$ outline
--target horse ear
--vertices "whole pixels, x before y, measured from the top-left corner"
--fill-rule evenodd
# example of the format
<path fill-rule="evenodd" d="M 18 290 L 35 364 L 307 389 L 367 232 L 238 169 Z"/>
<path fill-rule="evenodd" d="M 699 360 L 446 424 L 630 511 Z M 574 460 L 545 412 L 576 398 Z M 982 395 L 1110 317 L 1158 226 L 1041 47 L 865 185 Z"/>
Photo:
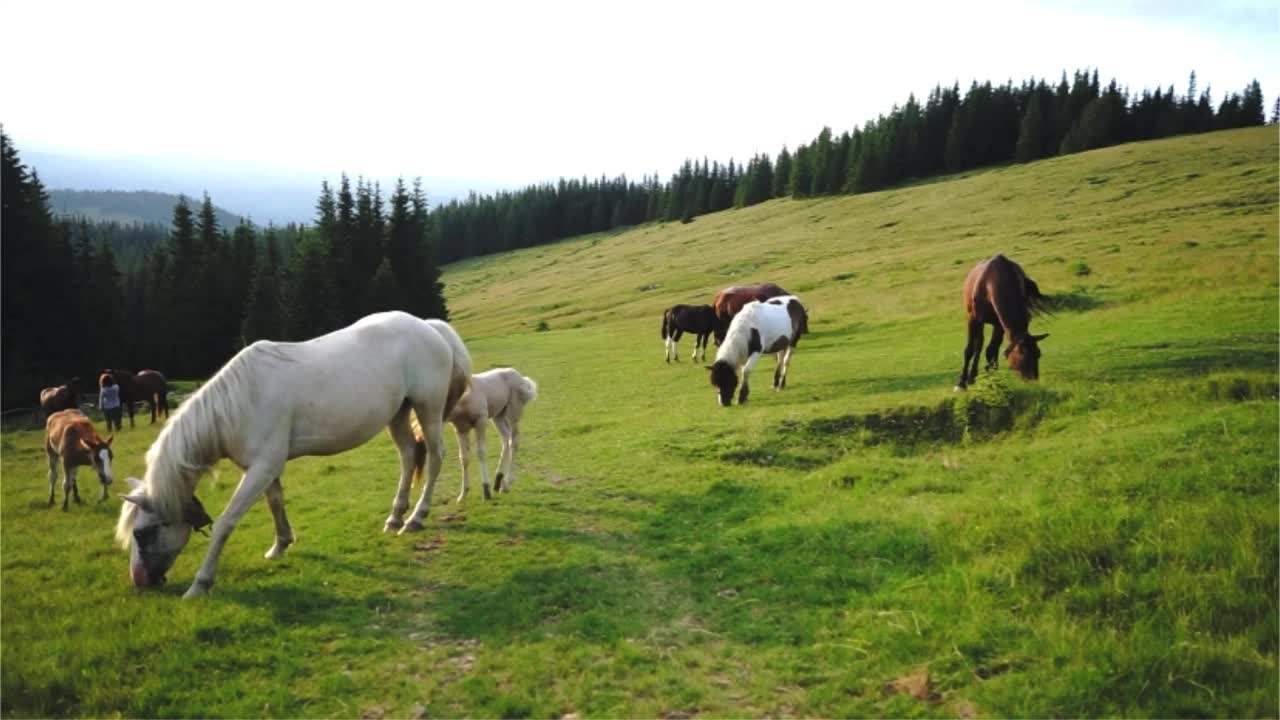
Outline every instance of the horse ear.
<path fill-rule="evenodd" d="M 109 447 L 110 447 L 114 439 L 114 435 L 112 434 L 111 433 L 105 441 L 105 445 Z"/>
<path fill-rule="evenodd" d="M 137 490 L 143 487 L 143 481 L 135 477 L 127 477 L 126 482 L 132 490 Z"/>
<path fill-rule="evenodd" d="M 704 368 L 708 370 L 713 370 L 715 366 L 711 365 L 704 365 Z"/>
<path fill-rule="evenodd" d="M 1038 335 L 1032 335 L 1032 339 L 1038 342 L 1043 340 L 1049 336 L 1049 333 Z"/>
<path fill-rule="evenodd" d="M 121 495 L 122 500 L 135 504 L 145 511 L 151 513 L 155 513 L 154 505 L 149 497 L 143 494 L 131 494 L 125 495 Z"/>

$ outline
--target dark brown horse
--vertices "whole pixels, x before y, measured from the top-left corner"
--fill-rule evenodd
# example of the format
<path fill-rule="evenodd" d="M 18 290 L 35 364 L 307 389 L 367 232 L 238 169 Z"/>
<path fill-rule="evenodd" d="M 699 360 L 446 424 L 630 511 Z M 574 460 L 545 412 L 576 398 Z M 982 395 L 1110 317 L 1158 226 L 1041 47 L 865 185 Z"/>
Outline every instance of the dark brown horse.
<path fill-rule="evenodd" d="M 1040 354 L 1038 343 L 1049 335 L 1029 335 L 1028 326 L 1033 315 L 1048 311 L 1049 301 L 1018 264 L 1002 255 L 996 255 L 974 267 L 967 276 L 964 286 L 964 299 L 968 317 L 968 340 L 963 368 L 956 389 L 961 391 L 976 380 L 985 324 L 993 325 L 992 339 L 986 350 L 986 370 L 993 370 L 997 364 L 997 355 L 1005 334 L 1009 336 L 1010 344 L 1005 353 L 1010 367 L 1026 380 L 1037 380 Z"/>
<path fill-rule="evenodd" d="M 152 425 L 156 422 L 159 412 L 167 419 L 169 415 L 168 388 L 165 376 L 159 371 L 146 369 L 135 374 L 119 369 L 105 369 L 101 375 L 112 375 L 119 386 L 122 405 L 126 410 L 130 420 L 131 428 L 136 426 L 134 420 L 134 403 L 145 401 L 150 404 Z"/>
<path fill-rule="evenodd" d="M 678 343 L 685 331 L 695 335 L 695 347 L 692 360 L 697 361 L 700 348 L 703 361 L 705 359 L 707 340 L 717 327 L 717 318 L 711 305 L 689 305 L 679 304 L 668 309 L 663 313 L 662 336 L 666 352 L 666 362 L 670 362 L 674 353 L 674 359 L 679 363 L 678 350 Z"/>
<path fill-rule="evenodd" d="M 65 409 L 76 409 L 79 397 L 82 391 L 80 377 L 73 377 L 66 384 L 43 389 L 40 394 L 40 407 L 43 414 L 46 419 L 54 413 Z"/>
<path fill-rule="evenodd" d="M 753 301 L 763 301 L 776 296 L 791 295 L 788 291 L 773 283 L 764 283 L 756 285 L 726 287 L 717 293 L 712 304 L 718 323 L 715 333 L 717 345 L 723 342 L 726 333 L 733 318 L 742 308 L 747 303 Z"/>

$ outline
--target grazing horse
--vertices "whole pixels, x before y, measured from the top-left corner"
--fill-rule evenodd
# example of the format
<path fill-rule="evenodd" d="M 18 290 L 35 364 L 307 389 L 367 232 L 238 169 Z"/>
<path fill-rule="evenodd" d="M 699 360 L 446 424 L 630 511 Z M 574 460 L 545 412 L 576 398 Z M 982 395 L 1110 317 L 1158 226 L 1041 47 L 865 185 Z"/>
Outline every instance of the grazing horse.
<path fill-rule="evenodd" d="M 107 487 L 113 482 L 111 436 L 104 440 L 97 434 L 91 420 L 76 408 L 54 412 L 47 418 L 44 442 L 49 468 L 49 506 L 54 505 L 58 461 L 62 462 L 64 477 L 64 497 L 62 510 L 68 510 L 68 496 L 73 496 L 77 504 L 81 503 L 76 480 L 77 468 L 81 466 L 92 466 L 98 475 L 102 486 L 102 495 L 99 502 L 108 499 Z"/>
<path fill-rule="evenodd" d="M 66 384 L 43 389 L 40 394 L 40 407 L 47 420 L 52 414 L 64 410 L 77 408 L 78 399 L 81 393 L 81 378 L 73 377 Z"/>
<path fill-rule="evenodd" d="M 156 424 L 158 414 L 162 414 L 167 420 L 169 416 L 168 387 L 164 374 L 156 370 L 143 369 L 136 374 L 120 369 L 107 369 L 102 371 L 99 381 L 100 386 L 105 375 L 113 375 L 120 388 L 121 402 L 127 412 L 132 428 L 136 426 L 134 420 L 134 402 L 148 401 L 151 411 L 151 423 Z"/>
<path fill-rule="evenodd" d="M 712 303 L 718 323 L 715 333 L 717 345 L 722 344 L 733 317 L 748 303 L 752 301 L 763 301 L 773 297 L 791 295 L 788 291 L 773 283 L 763 283 L 756 285 L 727 287 L 718 292 Z"/>
<path fill-rule="evenodd" d="M 714 309 L 709 305 L 689 305 L 679 304 L 668 309 L 663 313 L 662 334 L 666 351 L 666 362 L 670 362 L 673 356 L 678 363 L 678 343 L 685 331 L 696 335 L 693 360 L 697 362 L 700 348 L 702 357 L 705 362 L 707 341 L 718 325 Z"/>
<path fill-rule="evenodd" d="M 739 404 L 746 403 L 749 393 L 749 373 L 764 353 L 775 353 L 778 363 L 774 374 L 773 389 L 784 390 L 792 354 L 801 336 L 808 331 L 808 314 L 798 298 L 789 295 L 772 298 L 763 302 L 755 301 L 747 303 L 731 322 L 726 338 L 718 350 L 715 363 L 706 367 L 711 371 L 710 383 L 718 388 L 718 399 L 721 406 L 730 406 L 741 374 L 741 389 L 738 396 Z"/>
<path fill-rule="evenodd" d="M 492 420 L 501 435 L 502 447 L 497 474 L 493 486 L 493 492 L 508 492 L 514 484 L 514 461 L 519 442 L 519 425 L 525 406 L 537 398 L 537 384 L 530 378 L 511 368 L 498 368 L 474 375 L 469 389 L 454 407 L 447 419 L 455 427 L 463 473 L 463 482 L 457 501 L 461 503 L 469 492 L 470 464 L 469 433 L 474 429 L 484 498 L 491 499 L 485 436 L 487 421 Z M 415 416 L 412 421 L 416 442 L 414 478 L 420 477 L 426 450 L 420 426 Z"/>
<path fill-rule="evenodd" d="M 349 326 L 303 343 L 258 341 L 239 352 L 176 411 L 147 452 L 145 479 L 129 479 L 134 491 L 125 497 L 114 535 L 119 543 L 131 549 L 130 574 L 136 586 L 159 585 L 193 531 L 212 522 L 194 495 L 200 478 L 221 458 L 227 458 L 246 471 L 227 506 L 213 526 L 209 549 L 185 597 L 204 595 L 213 584 L 219 557 L 232 531 L 249 507 L 264 495 L 274 518 L 276 538 L 266 557 L 279 559 L 293 541 L 280 480 L 287 460 L 302 456 L 336 454 L 361 445 L 386 426 L 401 455 L 400 482 L 384 530 L 399 529 L 402 533 L 422 530 L 442 461 L 442 423 L 470 385 L 471 361 L 463 342 L 447 323 L 393 311 L 370 315 Z M 416 448 L 409 417 L 415 414 L 423 426 L 428 450 L 428 481 L 408 523 L 402 519 L 407 508 Z"/>
<path fill-rule="evenodd" d="M 1010 344 L 1005 353 L 1010 367 L 1026 380 L 1036 380 L 1041 352 L 1037 344 L 1049 334 L 1031 335 L 1027 331 L 1032 316 L 1049 311 L 1050 302 L 1018 264 L 1001 254 L 979 263 L 969 272 L 964 285 L 964 298 L 968 319 L 968 340 L 961 374 L 955 389 L 959 392 L 976 381 L 979 357 L 984 339 L 984 324 L 991 324 L 993 328 L 991 341 L 986 350 L 986 370 L 993 370 L 997 365 L 997 355 L 1004 336 L 1009 335 Z"/>

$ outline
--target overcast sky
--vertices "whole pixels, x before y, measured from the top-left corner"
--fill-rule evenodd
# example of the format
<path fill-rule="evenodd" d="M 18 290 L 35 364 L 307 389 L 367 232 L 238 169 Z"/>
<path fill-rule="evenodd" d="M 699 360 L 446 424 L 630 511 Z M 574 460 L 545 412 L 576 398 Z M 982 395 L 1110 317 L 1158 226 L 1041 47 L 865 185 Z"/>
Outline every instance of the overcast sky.
<path fill-rule="evenodd" d="M 1134 88 L 1175 85 L 1182 94 L 1192 68 L 1217 101 L 1258 78 L 1269 111 L 1280 86 L 1280 2 L 1104 2 L 728 2 L 476 2 L 60 2 L 56 0 L 2 0 L 7 60 L 0 85 L 0 119 L 20 150 L 140 158 L 196 170 L 221 165 L 283 175 L 333 177 L 340 171 L 371 176 L 415 175 L 505 185 L 576 175 L 671 173 L 686 156 L 739 159 L 808 141 L 825 125 L 846 130 L 939 83 L 1046 77 L 1055 81 L 1063 70 L 1091 67 Z"/>

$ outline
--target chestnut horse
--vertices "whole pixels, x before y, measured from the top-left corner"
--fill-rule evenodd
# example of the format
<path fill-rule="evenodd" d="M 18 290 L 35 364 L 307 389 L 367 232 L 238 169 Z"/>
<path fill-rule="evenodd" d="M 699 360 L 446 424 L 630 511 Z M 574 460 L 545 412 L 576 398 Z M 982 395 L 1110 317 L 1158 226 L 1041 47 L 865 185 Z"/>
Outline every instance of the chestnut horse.
<path fill-rule="evenodd" d="M 717 346 L 723 342 L 733 317 L 750 301 L 763 301 L 773 297 L 791 295 L 788 291 L 773 283 L 763 283 L 757 285 L 735 286 L 726 287 L 717 293 L 712 304 L 718 325 L 715 331 L 715 335 Z"/>
<path fill-rule="evenodd" d="M 81 378 L 73 377 L 66 384 L 43 389 L 40 393 L 40 407 L 46 419 L 54 413 L 64 410 L 77 408 L 78 399 L 81 393 Z"/>
<path fill-rule="evenodd" d="M 1036 380 L 1038 376 L 1038 363 L 1041 353 L 1037 343 L 1049 335 L 1029 335 L 1028 328 L 1032 316 L 1049 311 L 1049 300 L 1018 264 L 1003 255 L 997 255 L 980 263 L 969 272 L 964 285 L 964 297 L 968 318 L 968 342 L 966 346 L 964 364 L 956 389 L 961 391 L 976 380 L 979 356 L 984 338 L 984 324 L 993 325 L 992 339 L 986 350 L 986 370 L 993 370 L 997 364 L 997 354 L 1005 334 L 1009 336 L 1010 344 L 1005 353 L 1011 368 L 1026 380 Z"/>
<path fill-rule="evenodd" d="M 112 375 L 120 387 L 120 399 L 130 419 L 131 428 L 136 426 L 134 420 L 134 403 L 144 401 L 150 403 L 152 424 L 156 423 L 158 414 L 162 413 L 165 419 L 169 418 L 168 388 L 165 376 L 160 371 L 146 369 L 139 371 L 136 375 L 125 370 L 115 369 L 107 369 L 102 371 L 99 381 L 101 385 L 102 376 Z"/>
<path fill-rule="evenodd" d="M 52 413 L 47 420 L 44 441 L 48 461 L 49 505 L 54 505 L 58 463 L 61 459 L 64 476 L 64 496 L 62 510 L 67 511 L 69 497 L 73 497 L 77 504 L 81 503 L 76 480 L 77 468 L 81 466 L 92 466 L 98 475 L 103 488 L 100 502 L 108 498 L 107 487 L 113 482 L 111 436 L 104 440 L 98 436 L 91 420 L 76 408 Z"/>

